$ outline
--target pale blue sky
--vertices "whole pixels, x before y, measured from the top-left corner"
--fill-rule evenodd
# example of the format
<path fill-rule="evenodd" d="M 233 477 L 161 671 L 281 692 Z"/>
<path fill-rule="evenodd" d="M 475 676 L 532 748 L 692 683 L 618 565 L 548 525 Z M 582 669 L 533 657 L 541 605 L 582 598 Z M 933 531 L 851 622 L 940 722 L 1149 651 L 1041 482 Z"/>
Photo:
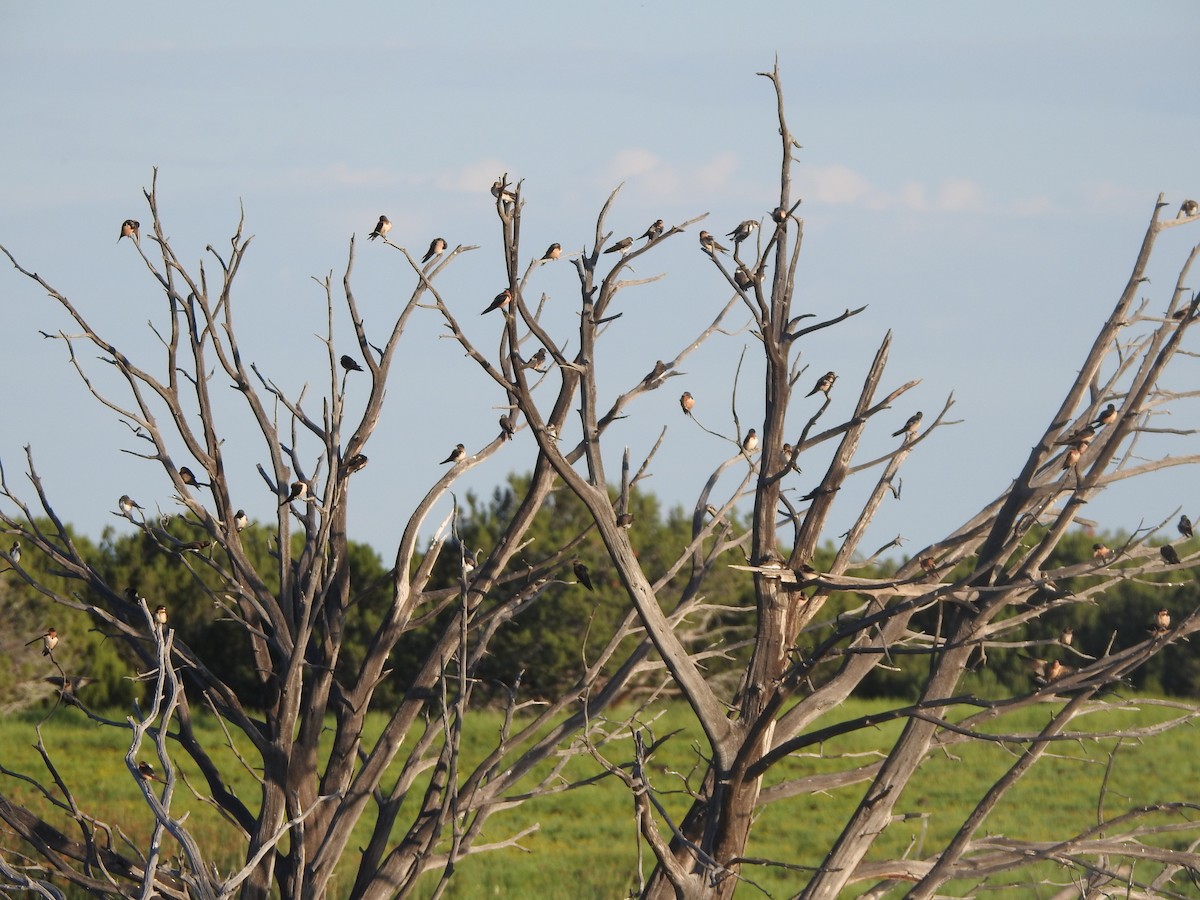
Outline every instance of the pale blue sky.
<path fill-rule="evenodd" d="M 394 220 L 393 240 L 421 253 L 434 235 L 481 247 L 447 272 L 441 287 L 475 339 L 494 352 L 498 323 L 477 315 L 503 282 L 498 230 L 488 186 L 502 170 L 525 180 L 524 258 L 559 240 L 568 251 L 590 241 L 596 213 L 612 187 L 626 183 L 608 221 L 616 236 L 639 234 L 658 216 L 673 224 L 706 212 L 709 230 L 721 233 L 772 208 L 778 166 L 771 86 L 755 74 L 780 58 L 791 127 L 805 147 L 798 177 L 807 232 L 797 310 L 826 315 L 869 301 L 868 312 L 805 347 L 813 378 L 830 368 L 842 375 L 831 412 L 845 412 L 884 331 L 896 335 L 888 384 L 925 379 L 870 435 L 863 453 L 879 453 L 912 410 L 932 416 L 952 389 L 963 424 L 941 432 L 906 464 L 903 496 L 880 512 L 873 545 L 905 533 L 910 551 L 953 528 L 997 493 L 1018 469 L 1124 284 L 1158 191 L 1173 205 L 1200 194 L 1200 117 L 1193 60 L 1200 35 L 1200 5 L 1176 3 L 605 3 L 578 10 L 562 4 L 215 4 L 69 3 L 5 5 L 0 12 L 0 69 L 6 124 L 0 147 L 0 243 L 70 296 L 121 346 L 152 353 L 146 320 L 162 321 L 164 306 L 128 242 L 115 243 L 122 218 L 150 219 L 140 194 L 156 165 L 166 228 L 183 259 L 200 260 L 206 244 L 227 246 L 242 201 L 254 243 L 243 271 L 239 318 L 244 349 L 284 385 L 321 387 L 323 298 L 309 276 L 343 271 L 350 233 L 365 237 L 381 212 Z M 0 449 L 10 480 L 20 484 L 21 446 L 29 442 L 61 515 L 97 536 L 122 492 L 169 509 L 169 484 L 159 470 L 120 452 L 129 434 L 91 401 L 68 369 L 63 348 L 36 335 L 67 323 L 33 286 L 8 269 L 0 277 L 6 324 L 0 343 L 8 374 Z M 445 340 L 432 312 L 415 320 L 390 386 L 390 407 L 359 480 L 351 534 L 388 553 L 411 506 L 443 471 L 436 464 L 458 440 L 475 449 L 494 436 L 499 393 Z M 729 430 L 729 389 L 740 350 L 752 337 L 722 337 L 682 368 L 689 374 L 643 400 L 608 438 L 613 473 L 623 445 L 645 453 L 665 422 L 669 435 L 649 487 L 669 504 L 688 503 L 727 448 L 681 419 L 675 400 L 683 388 L 699 397 L 708 427 Z M 729 297 L 688 234 L 639 263 L 637 275 L 670 273 L 662 282 L 629 293 L 599 360 L 617 391 L 678 350 Z M 1114 530 L 1165 516 L 1186 497 L 1195 477 L 1179 472 L 1091 504 L 1087 514 Z M 362 243 L 354 283 L 369 328 L 408 296 L 413 281 L 396 252 Z M 264 457 L 235 414 L 229 442 L 245 449 L 234 479 L 252 516 L 271 517 L 276 504 L 253 470 Z M 577 304 L 573 269 L 565 263 L 539 271 L 534 287 L 551 295 L 550 325 L 566 336 Z M 1164 234 L 1147 297 L 1164 309 L 1174 277 L 1200 226 Z M 459 485 L 486 494 L 510 471 L 529 469 L 532 440 L 525 434 Z M 748 372 L 738 400 L 744 423 L 760 415 Z M 831 520 L 830 537 L 845 529 L 855 510 L 847 505 Z M 807 491 L 822 466 L 814 457 L 795 486 Z M 1195 384 L 1195 366 L 1175 373 L 1179 389 Z"/>

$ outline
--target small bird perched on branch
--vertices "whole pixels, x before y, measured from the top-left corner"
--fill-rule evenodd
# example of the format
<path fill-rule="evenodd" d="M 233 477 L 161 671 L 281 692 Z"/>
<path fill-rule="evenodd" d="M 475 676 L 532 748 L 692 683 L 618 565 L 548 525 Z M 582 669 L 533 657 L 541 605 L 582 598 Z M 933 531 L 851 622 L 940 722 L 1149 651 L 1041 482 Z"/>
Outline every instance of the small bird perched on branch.
<path fill-rule="evenodd" d="M 690 415 L 695 403 L 694 399 L 690 392 L 685 391 L 681 396 L 679 401 L 682 409 L 685 414 Z"/>
<path fill-rule="evenodd" d="M 122 495 L 119 499 L 118 504 L 120 512 L 127 517 L 131 517 L 133 509 L 143 510 L 142 507 L 128 495 Z"/>
<path fill-rule="evenodd" d="M 916 434 L 923 417 L 923 413 L 919 411 L 908 419 L 903 427 L 892 434 L 893 437 L 903 435 L 910 436 Z"/>
<path fill-rule="evenodd" d="M 200 482 L 188 467 L 180 467 L 178 471 L 181 481 L 185 484 L 192 487 L 211 487 L 211 483 Z"/>
<path fill-rule="evenodd" d="M 1162 608 L 1155 614 L 1154 625 L 1154 630 L 1156 634 L 1162 634 L 1169 630 L 1171 625 L 1171 616 L 1169 610 Z"/>
<path fill-rule="evenodd" d="M 155 607 L 154 618 L 157 625 L 161 627 L 166 625 L 168 620 L 168 613 L 165 605 L 159 605 Z"/>
<path fill-rule="evenodd" d="M 432 240 L 426 253 L 421 260 L 422 263 L 425 263 L 444 252 L 447 247 L 447 243 L 445 239 L 441 237 L 437 237 Z"/>
<path fill-rule="evenodd" d="M 573 564 L 573 571 L 578 581 L 585 586 L 587 590 L 592 591 L 594 590 L 589 571 L 587 567 L 582 561 L 577 559 Z"/>
<path fill-rule="evenodd" d="M 140 243 L 140 236 L 139 232 L 140 224 L 137 220 L 129 219 L 125 219 L 121 226 L 118 241 L 123 238 L 128 237 L 136 243 Z"/>
<path fill-rule="evenodd" d="M 1092 549 L 1092 555 L 1094 559 L 1105 560 L 1112 556 L 1113 551 L 1105 545 L 1101 543 L 1094 543 Z"/>
<path fill-rule="evenodd" d="M 1193 529 L 1192 522 L 1186 514 L 1182 514 L 1177 524 L 1178 531 L 1186 538 L 1191 538 L 1193 535 Z"/>
<path fill-rule="evenodd" d="M 33 639 L 24 645 L 29 646 L 41 640 L 43 644 L 42 656 L 47 656 L 51 654 L 59 642 L 59 636 L 55 628 L 50 627 L 47 632 Z"/>
<path fill-rule="evenodd" d="M 559 259 L 561 255 L 561 245 L 557 242 L 556 242 L 549 245 L 549 246 L 542 258 L 542 261 L 551 261 Z"/>
<path fill-rule="evenodd" d="M 744 220 L 734 229 L 726 235 L 732 238 L 735 244 L 739 244 L 747 239 L 758 226 L 758 222 L 753 220 Z"/>
<path fill-rule="evenodd" d="M 1200 210 L 1200 206 L 1195 199 L 1187 199 L 1182 203 L 1176 218 L 1189 218 L 1197 215 Z"/>
<path fill-rule="evenodd" d="M 385 236 L 392 229 L 392 224 L 386 215 L 381 215 L 373 231 L 368 236 L 368 240 L 374 240 L 379 237 Z"/>
<path fill-rule="evenodd" d="M 307 502 L 308 496 L 308 486 L 306 482 L 302 480 L 298 480 L 292 484 L 288 494 L 280 504 L 281 507 L 297 499 Z"/>
<path fill-rule="evenodd" d="M 743 452 L 750 453 L 757 449 L 759 445 L 759 440 L 757 434 L 756 429 L 752 428 L 748 431 L 741 445 Z"/>
<path fill-rule="evenodd" d="M 516 203 L 516 195 L 504 188 L 502 179 L 497 179 L 493 184 L 491 188 L 492 195 L 508 206 Z"/>
<path fill-rule="evenodd" d="M 447 458 L 443 460 L 440 464 L 454 463 L 456 464 L 466 457 L 465 444 L 459 443 L 450 453 Z"/>
<path fill-rule="evenodd" d="M 249 525 L 249 520 L 247 515 L 243 509 L 238 509 L 235 514 L 234 521 L 235 528 L 238 533 L 242 531 Z"/>
<path fill-rule="evenodd" d="M 657 239 L 663 234 L 664 228 L 664 221 L 658 218 L 646 231 L 639 239 L 644 238 L 651 242 Z"/>
<path fill-rule="evenodd" d="M 819 392 L 823 393 L 828 397 L 830 391 L 836 380 L 837 376 L 833 371 L 829 371 L 818 380 L 813 388 L 805 397 L 810 397 Z"/>
<path fill-rule="evenodd" d="M 705 231 L 701 231 L 699 235 L 699 242 L 703 251 L 713 256 L 717 252 L 728 252 L 727 248 L 721 246 L 709 232 Z"/>
<path fill-rule="evenodd" d="M 621 252 L 623 253 L 631 247 L 633 242 L 633 238 L 628 236 L 613 244 L 612 246 L 603 251 L 606 254 L 617 252 Z"/>
<path fill-rule="evenodd" d="M 1169 544 L 1165 544 L 1160 547 L 1160 554 L 1164 561 L 1171 565 L 1176 565 L 1180 564 L 1180 558 L 1175 548 Z"/>
<path fill-rule="evenodd" d="M 511 290 L 506 288 L 494 298 L 492 302 L 480 315 L 484 315 L 496 309 L 500 309 L 506 307 L 511 300 L 512 296 Z"/>
<path fill-rule="evenodd" d="M 1093 425 L 1095 427 L 1101 427 L 1110 425 L 1117 420 L 1117 410 L 1114 403 L 1109 403 L 1099 414 Z"/>
<path fill-rule="evenodd" d="M 138 763 L 138 770 L 139 776 L 145 780 L 156 781 L 160 783 L 165 783 L 157 775 L 152 765 L 144 761 Z"/>
<path fill-rule="evenodd" d="M 342 355 L 340 358 L 340 364 L 345 371 L 348 372 L 354 371 L 359 372 L 363 371 L 361 365 L 352 357 L 348 355 Z"/>

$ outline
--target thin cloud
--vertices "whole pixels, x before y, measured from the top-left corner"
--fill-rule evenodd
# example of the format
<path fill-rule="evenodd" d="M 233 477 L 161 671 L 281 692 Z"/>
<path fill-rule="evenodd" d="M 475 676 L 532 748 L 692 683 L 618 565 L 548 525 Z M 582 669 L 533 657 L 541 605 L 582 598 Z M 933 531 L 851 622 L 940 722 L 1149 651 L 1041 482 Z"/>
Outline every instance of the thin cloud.
<path fill-rule="evenodd" d="M 635 188 L 641 195 L 653 197 L 659 200 L 693 200 L 698 188 L 709 194 L 719 193 L 730 188 L 739 164 L 738 155 L 728 152 L 720 153 L 693 165 L 680 165 L 669 162 L 645 148 L 628 148 L 618 152 L 603 170 L 598 182 L 602 187 L 624 182 Z"/>
<path fill-rule="evenodd" d="M 468 164 L 456 170 L 436 176 L 433 181 L 437 188 L 449 191 L 473 193 L 489 190 L 498 177 L 509 170 L 504 163 L 494 158 L 489 158 Z"/>
<path fill-rule="evenodd" d="M 928 213 L 949 213 L 978 212 L 997 208 L 979 182 L 964 178 L 947 178 L 935 183 L 913 180 L 905 182 L 892 191 L 875 186 L 863 173 L 843 164 L 832 164 L 825 166 L 811 166 L 804 170 L 799 181 L 802 194 L 806 201 L 831 205 L 852 205 L 875 211 L 895 210 Z M 1012 199 L 1002 207 L 1005 211 L 1026 215 L 1035 215 L 1050 211 L 1050 202 L 1043 197 Z"/>

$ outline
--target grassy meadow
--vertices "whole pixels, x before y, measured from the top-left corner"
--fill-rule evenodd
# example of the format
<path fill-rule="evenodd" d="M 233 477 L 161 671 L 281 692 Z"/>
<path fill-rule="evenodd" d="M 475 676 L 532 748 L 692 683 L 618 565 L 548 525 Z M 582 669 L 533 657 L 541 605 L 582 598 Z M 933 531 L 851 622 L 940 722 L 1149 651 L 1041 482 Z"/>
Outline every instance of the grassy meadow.
<path fill-rule="evenodd" d="M 490 817 L 482 842 L 497 842 L 534 823 L 540 829 L 520 842 L 528 852 L 512 849 L 477 855 L 459 864 L 445 896 L 456 898 L 531 896 L 542 898 L 620 898 L 636 887 L 639 865 L 648 876 L 653 857 L 639 854 L 630 799 L 621 785 L 609 779 L 588 787 L 556 794 Z M 882 835 L 871 857 L 927 854 L 951 835 L 986 788 L 1018 759 L 1019 747 L 994 743 L 956 746 L 929 759 L 898 804 L 897 813 L 912 814 Z M 1060 743 L 1024 779 L 986 822 L 981 832 L 1030 839 L 1062 837 L 1094 824 L 1113 741 Z M 74 709 L 60 709 L 41 728 L 45 745 L 81 809 L 118 829 L 143 847 L 154 822 L 124 761 L 129 733 L 92 724 Z M 1180 728 L 1143 743 L 1124 741 L 1109 772 L 1104 812 L 1108 817 L 1140 804 L 1170 799 L 1200 801 L 1200 761 L 1192 728 Z M 815 866 L 862 795 L 865 783 L 827 794 L 801 796 L 769 805 L 760 811 L 747 856 Z M 685 708 L 670 705 L 651 727 L 657 736 L 682 728 L 653 758 L 652 781 L 669 813 L 678 820 L 689 804 L 675 773 L 689 773 L 697 763 L 700 746 Z M 868 763 L 886 749 L 904 724 L 894 722 L 837 739 L 792 759 L 772 773 L 768 783 L 847 767 L 838 754 L 856 754 L 857 764 Z M 237 833 L 211 808 L 180 785 L 172 807 L 176 815 L 189 811 L 188 826 L 225 872 L 237 862 L 212 850 L 237 845 Z M 34 728 L 40 715 L 9 716 L 0 726 L 0 764 L 11 771 L 42 775 Z M 804 874 L 777 867 L 747 866 L 738 897 L 790 897 L 804 884 Z M 482 757 L 500 727 L 499 714 L 477 713 L 467 724 L 467 761 Z M 993 722 L 990 733 L 1036 730 L 1047 722 L 1054 708 L 1043 706 Z M 49 804 L 31 785 L 14 777 L 0 777 L 4 795 L 45 812 Z M 254 774 L 232 763 L 232 753 L 225 749 L 226 770 L 235 789 L 252 808 L 256 800 Z M 1146 705 L 1141 710 L 1103 714 L 1126 728 L 1167 718 L 1166 711 Z M 851 718 L 889 707 L 886 702 L 850 701 L 836 710 L 839 718 Z M 1068 883 L 1072 874 L 1063 867 L 1044 864 L 1038 874 L 1049 882 Z M 225 737 L 213 721 L 200 722 L 212 748 L 225 746 Z M 583 757 L 567 767 L 568 778 L 592 774 L 596 763 Z M 338 884 L 344 891 L 353 880 L 354 850 L 348 854 Z M 205 787 L 186 759 L 172 757 L 194 787 Z M 350 846 L 365 845 L 370 823 L 362 823 Z M 1005 891 L 997 883 L 993 896 L 1030 896 L 1028 889 Z M 1096 715 L 1077 722 L 1072 730 L 1101 725 Z M 151 745 L 144 744 L 138 758 L 157 763 Z M 608 747 L 608 759 L 621 762 L 625 748 Z M 950 893 L 977 893 L 976 885 L 959 884 Z M 430 877 L 419 896 L 429 897 L 437 881 Z M 0 841 L 10 851 L 13 838 L 6 833 Z M 1190 838 L 1183 833 L 1175 838 L 1182 848 Z M 1048 883 L 1042 893 L 1048 898 L 1056 889 Z M 61 819 L 58 824 L 69 833 L 78 834 Z"/>

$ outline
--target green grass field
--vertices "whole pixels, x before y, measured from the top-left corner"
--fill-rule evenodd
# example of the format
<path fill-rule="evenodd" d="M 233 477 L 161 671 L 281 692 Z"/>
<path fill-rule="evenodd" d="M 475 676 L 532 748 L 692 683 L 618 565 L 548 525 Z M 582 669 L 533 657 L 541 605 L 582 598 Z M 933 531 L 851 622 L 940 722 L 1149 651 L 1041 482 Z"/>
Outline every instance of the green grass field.
<path fill-rule="evenodd" d="M 459 864 L 446 896 L 458 898 L 533 896 L 541 898 L 619 898 L 636 887 L 639 858 L 630 798 L 621 785 L 611 780 L 555 795 L 491 816 L 482 841 L 497 842 L 536 822 L 541 829 L 521 842 L 529 852 L 511 849 L 474 856 Z M 154 822 L 124 761 L 129 734 L 91 724 L 75 710 L 61 710 L 41 727 L 46 746 L 80 807 L 143 846 Z M 977 744 L 932 756 L 901 799 L 896 812 L 917 814 L 893 826 L 880 838 L 872 859 L 901 854 L 925 855 L 951 835 L 985 789 L 1016 760 L 1019 750 L 1009 745 Z M 1073 833 L 1096 822 L 1098 797 L 1112 741 L 1059 744 L 1002 803 L 981 831 L 1018 838 L 1046 839 Z M 1104 812 L 1110 816 L 1138 804 L 1166 800 L 1200 800 L 1200 769 L 1192 729 L 1181 728 L 1144 743 L 1123 743 L 1110 773 Z M 832 793 L 798 797 L 769 805 L 760 811 L 747 856 L 815 866 L 862 795 L 863 784 Z M 654 756 L 654 783 L 671 815 L 679 818 L 689 803 L 673 773 L 691 771 L 699 749 L 686 710 L 673 706 L 653 725 L 656 735 L 684 728 Z M 897 722 L 849 735 L 779 767 L 767 782 L 846 767 L 834 754 L 857 753 L 861 764 L 888 746 L 903 725 Z M 189 811 L 188 826 L 226 872 L 236 861 L 211 849 L 237 846 L 236 834 L 209 805 L 193 798 L 185 788 L 177 791 L 174 812 Z M 40 759 L 34 749 L 36 715 L 10 716 L 0 727 L 0 762 L 11 771 L 42 774 Z M 746 867 L 738 897 L 790 897 L 804 884 L 804 875 L 773 866 Z M 499 725 L 498 716 L 481 712 L 468 722 L 468 761 L 484 754 Z M 993 724 L 993 733 L 1035 729 L 1046 723 L 1053 709 L 1044 705 Z M 13 800 L 46 811 L 49 805 L 28 783 L 4 776 L 2 791 Z M 252 805 L 256 797 L 253 774 L 229 765 L 229 776 L 238 793 Z M 1111 713 L 1126 727 L 1163 719 L 1164 711 L 1146 708 L 1139 712 Z M 882 702 L 847 702 L 837 712 L 848 719 L 889 706 Z M 1066 869 L 1044 864 L 1038 875 L 1061 884 L 1071 877 Z M 595 763 L 580 758 L 567 769 L 568 778 L 592 773 Z M 224 745 L 224 737 L 213 722 L 203 723 L 211 747 Z M 343 891 L 353 877 L 354 859 L 348 855 L 339 882 Z M 173 757 L 196 788 L 204 787 L 186 761 Z M 365 844 L 369 823 L 364 823 L 351 846 Z M 1030 896 L 1029 890 L 1000 890 L 994 896 Z M 644 853 L 639 864 L 648 876 L 653 858 Z M 158 764 L 148 744 L 139 757 Z M 972 885 L 955 885 L 949 893 L 967 894 Z M 1190 841 L 1186 832 L 1175 837 L 1181 849 Z M 435 882 L 430 878 L 420 896 L 430 896 Z M 11 851 L 12 837 L 6 834 L 4 847 Z M 621 761 L 610 747 L 609 760 Z"/>

